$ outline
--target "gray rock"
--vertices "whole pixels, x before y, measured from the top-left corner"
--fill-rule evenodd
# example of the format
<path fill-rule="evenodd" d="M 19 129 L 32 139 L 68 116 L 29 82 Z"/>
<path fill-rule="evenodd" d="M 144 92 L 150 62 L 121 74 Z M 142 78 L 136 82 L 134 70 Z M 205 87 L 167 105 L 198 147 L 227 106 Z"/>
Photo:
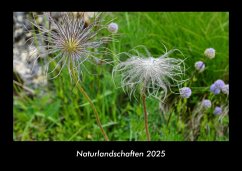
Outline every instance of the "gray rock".
<path fill-rule="evenodd" d="M 33 66 L 34 61 L 39 53 L 33 53 L 33 49 L 37 48 L 33 45 L 31 45 L 31 40 L 29 41 L 25 41 L 33 37 L 32 33 L 28 32 L 26 32 L 26 29 L 24 26 L 28 26 L 26 20 L 26 18 L 30 18 L 32 16 L 28 13 L 22 12 L 14 12 L 13 19 L 13 66 L 14 72 L 16 72 L 24 82 L 23 85 L 29 87 L 36 88 L 41 86 L 45 86 L 47 84 L 47 80 L 43 73 L 43 71 L 41 67 L 37 62 Z M 43 17 L 38 17 L 38 21 L 40 24 L 44 22 Z M 37 38 L 40 43 L 42 40 L 40 36 Z M 43 48 L 39 48 L 42 52 L 46 49 Z M 32 29 L 32 27 L 28 27 L 27 29 Z"/>

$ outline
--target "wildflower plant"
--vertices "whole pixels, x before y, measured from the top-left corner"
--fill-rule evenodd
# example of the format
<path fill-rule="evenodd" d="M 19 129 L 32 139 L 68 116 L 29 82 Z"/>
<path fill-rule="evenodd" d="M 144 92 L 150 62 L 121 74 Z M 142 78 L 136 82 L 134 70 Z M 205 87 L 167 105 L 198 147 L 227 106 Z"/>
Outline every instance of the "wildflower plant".
<path fill-rule="evenodd" d="M 220 93 L 223 89 L 225 85 L 224 81 L 219 79 L 213 83 L 210 87 L 210 91 L 216 95 Z M 226 91 L 225 88 L 224 91 Z"/>
<path fill-rule="evenodd" d="M 81 17 L 75 17 L 74 13 L 68 12 L 63 12 L 59 21 L 53 18 L 50 12 L 44 12 L 44 17 L 49 23 L 49 27 L 40 26 L 35 21 L 30 23 L 38 29 L 39 33 L 38 33 L 46 43 L 38 45 L 38 48 L 33 51 L 31 56 L 37 56 L 33 61 L 35 62 L 42 56 L 48 55 L 51 58 L 45 66 L 45 71 L 49 74 L 53 72 L 60 67 L 58 74 L 51 79 L 58 77 L 61 72 L 65 66 L 67 66 L 71 80 L 75 71 L 77 74 L 79 80 L 82 73 L 82 66 L 85 61 L 93 61 L 97 59 L 101 52 L 96 50 L 98 48 L 102 45 L 110 41 L 112 37 L 99 37 L 97 36 L 101 30 L 105 29 L 107 25 L 103 25 L 102 22 L 101 13 L 97 13 L 97 14 L 93 16 L 93 20 L 90 24 L 86 26 L 84 12 Z M 56 63 L 56 64 L 53 70 L 49 71 L 49 67 L 51 63 Z M 46 48 L 45 52 L 38 51 L 42 48 Z"/>
<path fill-rule="evenodd" d="M 191 96 L 192 92 L 190 88 L 188 87 L 184 87 L 180 89 L 180 96 L 183 98 L 189 98 Z"/>
<path fill-rule="evenodd" d="M 125 53 L 129 58 L 125 61 L 120 63 L 113 68 L 113 75 L 121 72 L 121 86 L 126 93 L 128 93 L 130 98 L 133 94 L 135 96 L 136 90 L 141 95 L 143 104 L 144 111 L 145 125 L 146 130 L 147 140 L 150 140 L 150 135 L 148 129 L 148 115 L 146 109 L 146 97 L 154 97 L 160 99 L 159 95 L 162 91 L 163 100 L 166 98 L 168 90 L 173 86 L 180 86 L 184 82 L 183 78 L 185 69 L 184 60 L 168 57 L 175 51 L 180 51 L 175 49 L 165 53 L 157 58 L 153 57 L 149 51 L 144 46 L 138 46 L 130 51 L 134 53 Z M 141 47 L 144 52 L 138 51 L 138 47 Z"/>
<path fill-rule="evenodd" d="M 174 58 L 170 58 L 169 55 L 175 51 L 179 51 L 176 49 L 172 50 L 157 58 L 153 57 L 147 49 L 143 46 L 137 46 L 145 49 L 146 55 L 137 50 L 137 48 L 132 50 L 136 54 L 125 53 L 129 57 L 126 61 L 122 62 L 115 66 L 113 70 L 113 75 L 121 72 L 121 86 L 126 93 L 130 96 L 130 99 L 133 94 L 135 97 L 135 93 L 137 90 L 139 94 L 144 94 L 148 97 L 152 96 L 160 100 L 159 94 L 162 89 L 165 100 L 168 91 L 171 87 L 178 86 L 178 87 L 184 82 L 183 78 L 185 71 L 184 60 Z"/>
<path fill-rule="evenodd" d="M 228 71 L 228 13 L 165 13 L 131 13 L 127 12 L 111 13 L 88 12 L 34 12 L 13 12 L 13 45 L 14 69 L 14 116 L 16 120 L 14 124 L 14 140 L 65 140 L 69 141 L 88 140 L 108 140 L 108 135 L 114 140 L 121 140 L 136 141 L 140 139 L 178 141 L 189 140 L 193 141 L 228 140 L 229 136 L 229 96 Z M 184 55 L 177 49 L 162 51 L 159 39 L 171 46 L 176 46 L 184 50 Z M 45 88 L 33 86 L 34 81 L 39 82 L 44 79 L 56 79 Z M 203 24 L 205 23 L 215 24 L 224 23 L 222 29 L 215 29 Z M 127 96 L 123 96 L 121 92 L 114 89 L 114 85 L 110 84 L 110 77 L 118 87 L 123 89 Z M 151 50 L 150 52 L 143 46 L 134 47 L 135 43 L 139 45 L 141 41 Z M 22 94 L 22 90 L 31 92 L 32 88 L 36 89 L 31 94 Z M 196 43 L 195 38 L 204 35 L 207 39 L 201 39 Z M 24 34 L 23 24 L 31 33 Z M 30 47 L 22 46 L 29 38 Z M 28 63 L 24 67 L 22 63 L 30 56 Z M 219 58 L 215 61 L 209 60 L 217 57 L 219 51 Z M 141 112 L 142 122 L 137 122 Z M 164 21 L 160 30 L 160 20 Z M 120 37 L 119 41 L 114 41 L 115 37 Z M 129 106 L 138 102 L 139 106 Z M 187 62 L 184 56 L 191 57 Z M 207 31 L 201 35 L 201 29 Z M 26 66 L 26 72 L 20 71 Z M 32 76 L 28 75 L 31 70 L 32 65 Z M 113 65 L 102 65 L 109 62 Z M 216 77 L 224 80 L 213 80 Z M 178 23 L 173 26 L 169 23 Z M 222 38 L 215 39 L 218 35 Z M 194 31 L 195 37 L 190 30 Z M 20 74 L 15 76 L 15 72 Z M 93 131 L 84 129 L 93 129 Z"/>
<path fill-rule="evenodd" d="M 58 74 L 51 78 L 53 79 L 59 76 L 64 67 L 67 67 L 70 77 L 71 81 L 74 80 L 80 91 L 90 104 L 95 114 L 98 126 L 100 127 L 101 131 L 104 136 L 105 140 L 109 140 L 101 124 L 96 108 L 87 94 L 80 84 L 78 84 L 80 80 L 80 75 L 82 75 L 82 68 L 84 68 L 84 62 L 86 61 L 93 62 L 91 61 L 102 60 L 97 57 L 103 52 L 101 50 L 97 50 L 104 44 L 107 43 L 111 40 L 111 36 L 98 36 L 102 30 L 107 28 L 107 24 L 103 24 L 102 13 L 94 13 L 93 19 L 87 26 L 85 21 L 86 19 L 85 13 L 82 13 L 78 16 L 71 12 L 65 12 L 61 13 L 60 20 L 57 20 L 52 17 L 50 12 L 44 12 L 43 15 L 48 22 L 50 26 L 42 26 L 36 23 L 36 21 L 30 22 L 39 32 L 37 35 L 41 36 L 45 43 L 46 44 L 41 44 L 33 51 L 32 56 L 34 53 L 36 57 L 33 61 L 33 65 L 41 56 L 49 55 L 47 56 L 51 59 L 45 65 L 45 72 L 47 75 L 52 73 L 56 70 L 58 70 Z M 53 70 L 49 71 L 49 67 L 51 63 L 54 63 L 55 65 Z M 43 52 L 37 49 L 45 48 L 46 49 L 43 54 Z"/>
<path fill-rule="evenodd" d="M 214 48 L 208 48 L 204 51 L 204 55 L 210 59 L 213 59 L 215 56 L 215 52 L 216 52 Z"/>
<path fill-rule="evenodd" d="M 211 108 L 211 104 L 212 105 L 210 100 L 206 99 L 205 98 L 202 102 L 202 106 L 206 109 Z"/>
<path fill-rule="evenodd" d="M 225 84 L 224 81 L 219 79 L 220 80 L 215 81 L 214 84 L 216 88 L 222 89 L 223 88 Z"/>
<path fill-rule="evenodd" d="M 221 91 L 217 86 L 216 88 L 215 84 L 212 84 L 210 87 L 210 91 L 214 94 L 216 95 L 220 93 Z"/>
<path fill-rule="evenodd" d="M 200 72 L 203 72 L 205 69 L 205 64 L 201 61 L 199 61 L 195 63 L 195 69 Z"/>
<path fill-rule="evenodd" d="M 216 106 L 213 113 L 216 115 L 222 114 L 222 108 L 218 106 Z"/>
<path fill-rule="evenodd" d="M 222 92 L 227 95 L 229 95 L 229 84 L 227 84 L 222 87 Z"/>
<path fill-rule="evenodd" d="M 112 33 L 117 33 L 118 31 L 118 24 L 116 23 L 110 23 L 108 26 L 108 31 Z"/>

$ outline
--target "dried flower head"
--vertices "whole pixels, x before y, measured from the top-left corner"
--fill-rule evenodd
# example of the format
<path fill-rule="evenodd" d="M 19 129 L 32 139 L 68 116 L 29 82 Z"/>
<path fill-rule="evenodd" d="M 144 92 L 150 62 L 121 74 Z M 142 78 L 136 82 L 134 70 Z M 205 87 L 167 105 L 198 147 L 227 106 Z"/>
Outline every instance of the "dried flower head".
<path fill-rule="evenodd" d="M 110 23 L 108 26 L 108 31 L 112 33 L 117 33 L 118 29 L 118 24 L 116 23 Z"/>
<path fill-rule="evenodd" d="M 204 55 L 210 59 L 213 59 L 215 56 L 215 49 L 213 48 L 207 48 L 204 53 Z"/>
<path fill-rule="evenodd" d="M 191 96 L 192 92 L 190 88 L 188 87 L 184 87 L 180 89 L 180 96 L 183 98 L 189 98 Z"/>
<path fill-rule="evenodd" d="M 227 84 L 222 87 L 222 92 L 225 94 L 229 95 L 229 84 Z"/>
<path fill-rule="evenodd" d="M 222 112 L 222 108 L 217 106 L 216 106 L 214 110 L 214 114 L 217 115 L 221 114 Z"/>
<path fill-rule="evenodd" d="M 206 109 L 210 108 L 211 106 L 211 101 L 207 99 L 204 99 L 202 102 L 202 106 Z"/>
<path fill-rule="evenodd" d="M 168 89 L 172 86 L 178 86 L 184 82 L 182 79 L 184 72 L 184 61 L 180 59 L 171 58 L 168 56 L 176 50 L 172 50 L 157 58 L 154 58 L 146 48 L 142 46 L 146 53 L 145 55 L 134 49 L 133 50 L 137 55 L 126 53 L 130 58 L 124 62 L 120 62 L 119 64 L 115 66 L 113 70 L 113 74 L 121 71 L 122 82 L 121 80 L 121 85 L 124 91 L 129 93 L 130 97 L 138 89 L 140 94 L 145 94 L 148 96 L 158 97 L 159 90 L 163 90 L 164 94 L 164 98 L 166 97 Z"/>
<path fill-rule="evenodd" d="M 103 44 L 109 41 L 111 37 L 97 37 L 97 35 L 101 30 L 106 28 L 101 23 L 101 12 L 93 17 L 93 21 L 87 26 L 85 24 L 85 17 L 76 17 L 73 13 L 69 12 L 63 12 L 61 16 L 60 20 L 54 19 L 49 12 L 43 14 L 46 19 L 49 23 L 49 27 L 38 25 L 35 21 L 30 23 L 37 28 L 40 33 L 36 34 L 41 36 L 45 43 L 37 48 L 44 47 L 46 50 L 45 54 L 44 54 L 37 50 L 37 51 L 32 52 L 38 54 L 34 62 L 41 56 L 47 55 L 51 58 L 46 65 L 46 73 L 48 72 L 50 63 L 56 63 L 56 64 L 53 70 L 48 73 L 53 73 L 56 69 L 60 67 L 58 74 L 51 79 L 56 78 L 61 72 L 65 65 L 66 67 L 67 65 L 71 79 L 74 73 L 78 73 L 78 78 L 81 71 L 80 65 L 87 60 L 90 61 L 96 58 L 99 53 L 95 50 Z M 55 29 L 51 29 L 52 26 Z"/>
<path fill-rule="evenodd" d="M 205 64 L 201 61 L 199 61 L 195 63 L 195 66 L 196 70 L 200 71 L 198 72 L 203 72 L 205 68 Z"/>

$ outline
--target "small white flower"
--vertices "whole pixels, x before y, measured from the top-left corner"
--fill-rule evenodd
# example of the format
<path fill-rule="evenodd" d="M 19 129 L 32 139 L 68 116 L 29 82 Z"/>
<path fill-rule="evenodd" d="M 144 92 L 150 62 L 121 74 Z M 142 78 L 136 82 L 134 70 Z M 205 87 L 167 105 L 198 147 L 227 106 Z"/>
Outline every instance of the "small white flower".
<path fill-rule="evenodd" d="M 149 96 L 157 97 L 159 90 L 164 90 L 164 98 L 166 97 L 168 89 L 172 86 L 178 86 L 183 82 L 182 77 L 184 73 L 184 61 L 180 59 L 170 58 L 167 56 L 176 50 L 172 50 L 157 58 L 152 57 L 146 48 L 147 57 L 136 50 L 138 56 L 126 53 L 130 57 L 126 62 L 121 62 L 113 68 L 113 73 L 120 72 L 122 78 L 121 85 L 125 92 L 129 92 L 130 97 L 138 89 L 140 94 L 145 94 Z"/>
<path fill-rule="evenodd" d="M 213 59 L 215 56 L 215 49 L 213 48 L 207 48 L 204 53 L 204 55 L 210 59 Z"/>
<path fill-rule="evenodd" d="M 112 33 L 117 33 L 118 29 L 118 24 L 116 23 L 110 23 L 108 26 L 108 31 Z"/>

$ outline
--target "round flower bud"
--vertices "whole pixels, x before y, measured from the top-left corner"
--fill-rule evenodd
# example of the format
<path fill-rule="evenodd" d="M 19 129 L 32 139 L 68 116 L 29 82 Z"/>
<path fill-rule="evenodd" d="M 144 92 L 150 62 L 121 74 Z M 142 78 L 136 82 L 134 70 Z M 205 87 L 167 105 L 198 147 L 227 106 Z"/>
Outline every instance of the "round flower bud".
<path fill-rule="evenodd" d="M 207 48 L 204 53 L 204 55 L 210 59 L 213 59 L 215 56 L 215 49 L 211 48 Z"/>
<path fill-rule="evenodd" d="M 214 82 L 214 85 L 217 87 L 215 88 L 222 89 L 223 88 L 225 84 L 223 80 L 218 80 Z"/>
<path fill-rule="evenodd" d="M 217 106 L 216 105 L 214 112 L 215 115 L 218 115 L 222 113 L 222 108 Z"/>
<path fill-rule="evenodd" d="M 180 89 L 180 94 L 182 98 L 189 98 L 191 96 L 192 92 L 190 88 L 188 87 L 184 87 Z"/>
<path fill-rule="evenodd" d="M 203 72 L 205 68 L 205 64 L 201 61 L 199 61 L 195 63 L 195 66 L 196 70 L 200 71 L 198 72 Z"/>
<path fill-rule="evenodd" d="M 118 29 L 118 24 L 114 23 L 110 23 L 108 26 L 108 31 L 112 33 L 117 33 Z"/>
<path fill-rule="evenodd" d="M 210 87 L 210 91 L 216 95 L 220 93 L 220 89 L 219 88 L 214 85 L 216 84 L 212 84 Z"/>
<path fill-rule="evenodd" d="M 229 95 L 229 84 L 227 84 L 222 87 L 222 92 L 225 94 Z"/>
<path fill-rule="evenodd" d="M 212 107 L 211 106 L 211 101 L 207 99 L 206 99 L 202 101 L 202 106 L 207 109 L 208 108 Z"/>

